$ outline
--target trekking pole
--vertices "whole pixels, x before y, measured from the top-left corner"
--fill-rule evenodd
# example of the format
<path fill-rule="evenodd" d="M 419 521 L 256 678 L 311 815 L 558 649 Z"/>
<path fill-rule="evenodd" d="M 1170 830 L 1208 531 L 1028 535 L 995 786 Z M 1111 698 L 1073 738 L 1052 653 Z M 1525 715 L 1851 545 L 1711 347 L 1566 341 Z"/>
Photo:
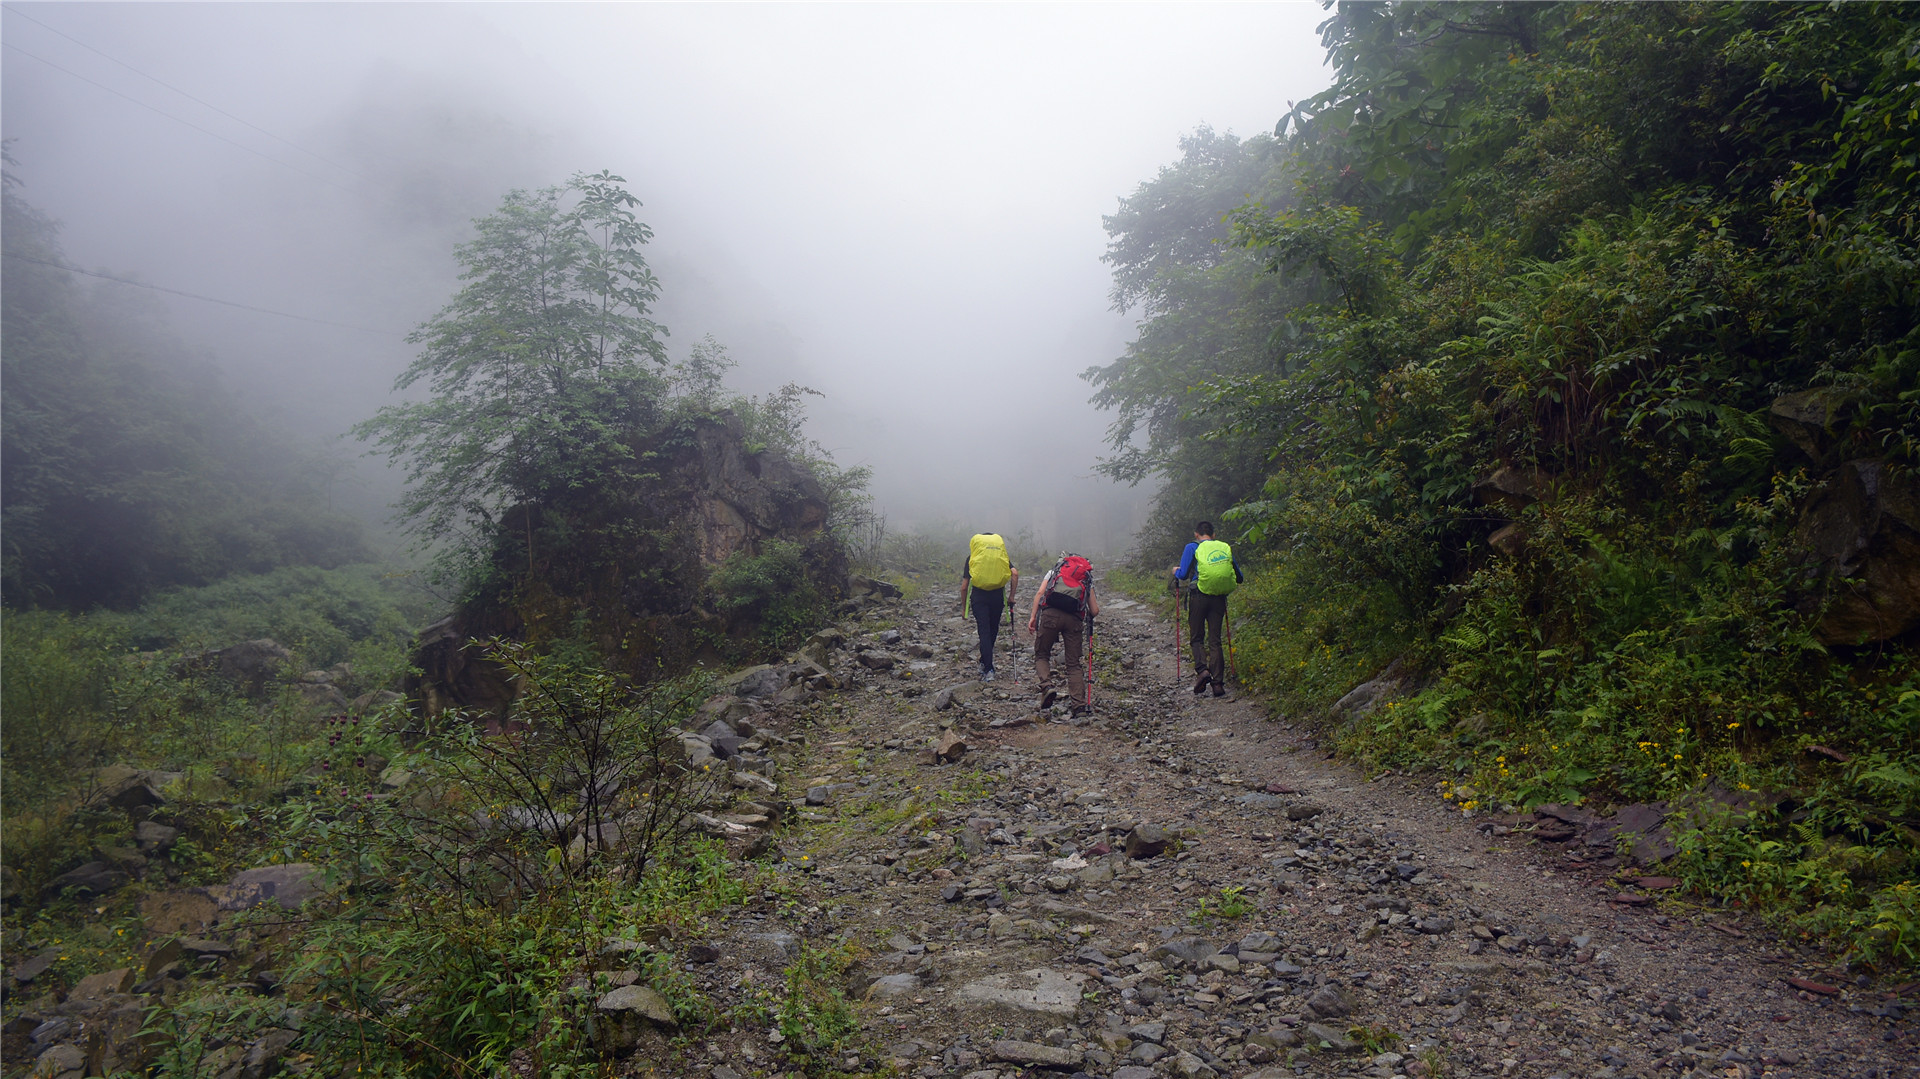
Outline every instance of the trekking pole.
<path fill-rule="evenodd" d="M 1183 594 L 1176 579 L 1174 585 L 1175 609 L 1172 627 L 1174 657 L 1175 661 L 1176 685 L 1181 681 L 1181 651 L 1179 639 L 1179 628 Z"/>
<path fill-rule="evenodd" d="M 1237 682 L 1237 671 L 1232 640 L 1230 616 L 1223 605 L 1222 618 L 1227 672 L 1232 680 Z"/>
<path fill-rule="evenodd" d="M 1086 694 L 1085 705 L 1090 710 L 1093 698 L 1094 674 L 1093 652 L 1094 636 L 1094 618 L 1090 611 L 1085 615 L 1086 645 Z"/>

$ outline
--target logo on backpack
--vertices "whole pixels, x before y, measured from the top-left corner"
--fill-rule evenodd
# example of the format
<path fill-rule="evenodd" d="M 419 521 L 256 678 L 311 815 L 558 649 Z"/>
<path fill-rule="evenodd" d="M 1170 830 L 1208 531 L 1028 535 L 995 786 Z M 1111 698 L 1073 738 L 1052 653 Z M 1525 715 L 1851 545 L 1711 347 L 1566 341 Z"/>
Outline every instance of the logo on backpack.
<path fill-rule="evenodd" d="M 1010 578 L 1010 562 L 1002 536 L 995 534 L 976 534 L 970 538 L 968 572 L 972 588 L 988 590 L 1000 589 Z"/>
<path fill-rule="evenodd" d="M 1238 586 L 1230 545 L 1218 540 L 1208 540 L 1198 544 L 1194 552 L 1196 584 L 1201 593 L 1213 596 L 1224 596 L 1229 594 Z"/>
<path fill-rule="evenodd" d="M 1069 554 L 1058 563 L 1053 572 L 1053 579 L 1045 598 L 1045 605 L 1072 615 L 1078 615 L 1082 613 L 1086 592 L 1091 580 L 1091 566 L 1089 561 L 1081 556 Z"/>

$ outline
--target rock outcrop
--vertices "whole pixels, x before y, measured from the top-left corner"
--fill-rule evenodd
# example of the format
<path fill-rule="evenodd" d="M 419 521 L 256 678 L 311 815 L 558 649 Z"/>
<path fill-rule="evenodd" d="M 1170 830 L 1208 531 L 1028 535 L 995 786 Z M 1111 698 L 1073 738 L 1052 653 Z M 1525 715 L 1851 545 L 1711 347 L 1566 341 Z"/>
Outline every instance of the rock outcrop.
<path fill-rule="evenodd" d="M 1911 475 L 1900 475 L 1880 460 L 1850 460 L 1838 466 L 1805 505 L 1799 523 L 1799 540 L 1817 565 L 1816 575 L 1828 587 L 1805 598 L 1802 609 L 1817 615 L 1816 634 L 1826 644 L 1857 644 L 1884 641 L 1920 627 L 1920 481 Z"/>
<path fill-rule="evenodd" d="M 847 593 L 846 557 L 825 531 L 828 503 L 825 491 L 805 468 L 773 451 L 751 452 L 741 422 L 723 412 L 680 429 L 633 487 L 578 506 L 518 507 L 505 516 L 495 557 L 501 583 L 422 632 L 404 694 L 429 713 L 455 707 L 501 716 L 516 694 L 514 683 L 474 642 L 493 637 L 534 643 L 585 636 L 594 642 L 610 666 L 644 682 L 726 659 L 726 642 L 751 640 L 760 629 L 752 609 L 716 612 L 703 606 L 706 579 L 714 568 L 735 558 L 762 556 L 775 541 L 802 545 L 806 578 L 825 604 Z M 530 560 L 520 535 L 533 534 L 535 555 Z"/>

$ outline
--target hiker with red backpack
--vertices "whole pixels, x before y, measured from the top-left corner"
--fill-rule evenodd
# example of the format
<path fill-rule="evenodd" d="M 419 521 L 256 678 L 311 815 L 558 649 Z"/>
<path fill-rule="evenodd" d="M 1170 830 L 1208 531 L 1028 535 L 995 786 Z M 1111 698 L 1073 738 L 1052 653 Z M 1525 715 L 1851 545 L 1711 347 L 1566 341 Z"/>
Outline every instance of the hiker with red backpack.
<path fill-rule="evenodd" d="M 1245 578 L 1229 545 L 1213 538 L 1213 523 L 1202 521 L 1195 525 L 1194 541 L 1185 547 L 1180 563 L 1174 570 L 1175 581 L 1194 585 L 1186 597 L 1190 644 L 1196 676 L 1191 692 L 1199 696 L 1211 684 L 1213 697 L 1225 696 L 1226 673 L 1223 661 L 1222 630 L 1227 611 L 1227 597 Z"/>
<path fill-rule="evenodd" d="M 1090 641 L 1092 619 L 1099 611 L 1089 560 L 1075 554 L 1067 554 L 1041 580 L 1034 596 L 1028 628 L 1034 636 L 1035 668 L 1038 681 L 1043 688 L 1041 709 L 1049 708 L 1058 697 L 1057 691 L 1047 686 L 1053 644 L 1057 639 L 1064 644 L 1066 674 L 1073 715 L 1084 715 L 1092 711 L 1087 671 L 1082 668 L 1083 625 Z"/>

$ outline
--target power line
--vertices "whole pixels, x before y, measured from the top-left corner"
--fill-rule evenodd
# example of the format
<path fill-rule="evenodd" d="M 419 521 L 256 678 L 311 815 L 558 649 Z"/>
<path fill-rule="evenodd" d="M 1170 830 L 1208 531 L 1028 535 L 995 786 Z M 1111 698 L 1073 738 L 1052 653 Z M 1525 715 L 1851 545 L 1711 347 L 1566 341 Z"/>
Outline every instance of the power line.
<path fill-rule="evenodd" d="M 352 189 L 335 181 L 298 167 L 147 103 L 123 92 L 84 76 L 8 42 L 0 41 L 4 47 L 95 87 L 252 154 L 342 191 L 351 191 Z"/>
<path fill-rule="evenodd" d="M 313 323 L 380 335 L 405 338 L 405 334 L 271 309 L 141 282 L 111 275 L 87 270 L 53 261 L 7 252 L 5 258 L 79 274 L 131 286 L 240 309 Z"/>
<path fill-rule="evenodd" d="M 370 182 L 369 178 L 304 147 L 145 72 L 101 50 L 26 13 L 14 5 L 0 5 L 9 13 L 33 23 L 117 65 L 219 114 L 358 179 Z"/>

